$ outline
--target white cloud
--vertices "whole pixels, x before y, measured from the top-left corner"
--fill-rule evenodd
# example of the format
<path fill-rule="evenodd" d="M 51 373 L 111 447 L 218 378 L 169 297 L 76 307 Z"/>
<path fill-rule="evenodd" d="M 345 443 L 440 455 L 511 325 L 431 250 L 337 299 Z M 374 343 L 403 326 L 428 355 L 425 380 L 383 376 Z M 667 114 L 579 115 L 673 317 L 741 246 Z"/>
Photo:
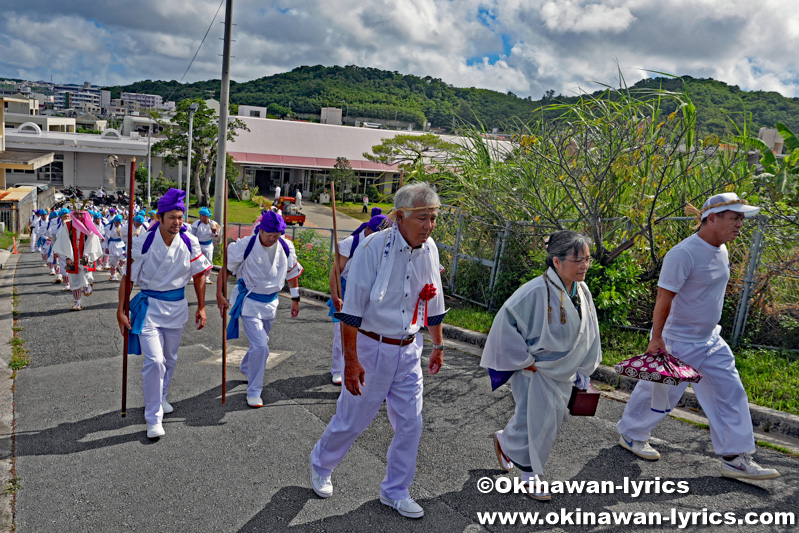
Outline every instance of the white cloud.
<path fill-rule="evenodd" d="M 437 78 L 456 86 L 475 86 L 539 98 L 548 88 L 564 94 L 595 89 L 594 80 L 614 84 L 618 62 L 629 84 L 636 82 L 649 69 L 699 77 L 712 77 L 748 89 L 776 90 L 788 96 L 799 96 L 799 57 L 791 52 L 799 47 L 799 15 L 792 0 L 466 0 L 271 0 L 237 0 L 234 6 L 233 78 L 240 82 L 293 69 L 301 65 L 356 65 Z M 67 82 L 122 83 L 146 79 L 180 79 L 219 6 L 221 0 L 139 0 L 134 8 L 124 2 L 106 2 L 102 10 L 84 0 L 29 0 L 16 3 L 0 24 L 0 77 L 29 77 Z M 220 78 L 224 6 L 185 81 Z"/>
<path fill-rule="evenodd" d="M 541 7 L 541 15 L 547 27 L 551 30 L 557 32 L 596 33 L 605 32 L 618 33 L 628 28 L 635 18 L 626 7 L 614 7 L 595 2 L 586 3 L 564 0 L 548 1 Z"/>

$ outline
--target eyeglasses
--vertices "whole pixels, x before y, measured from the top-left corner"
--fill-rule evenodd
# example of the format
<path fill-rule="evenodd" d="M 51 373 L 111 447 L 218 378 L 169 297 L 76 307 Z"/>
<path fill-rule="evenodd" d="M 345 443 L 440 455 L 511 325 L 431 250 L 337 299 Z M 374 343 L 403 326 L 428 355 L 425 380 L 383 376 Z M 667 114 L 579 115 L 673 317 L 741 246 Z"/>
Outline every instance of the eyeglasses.
<path fill-rule="evenodd" d="M 580 257 L 572 259 L 573 258 L 567 258 L 568 261 L 579 264 L 584 263 L 589 266 L 594 262 L 594 258 L 590 257 Z"/>

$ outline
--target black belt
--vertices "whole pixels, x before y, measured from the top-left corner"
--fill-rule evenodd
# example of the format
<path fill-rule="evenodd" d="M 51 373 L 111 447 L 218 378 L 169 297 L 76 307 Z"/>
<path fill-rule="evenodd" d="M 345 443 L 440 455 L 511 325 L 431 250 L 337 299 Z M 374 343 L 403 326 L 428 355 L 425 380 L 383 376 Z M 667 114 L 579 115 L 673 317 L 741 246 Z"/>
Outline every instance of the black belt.
<path fill-rule="evenodd" d="M 363 330 L 359 328 L 358 331 L 366 336 L 378 341 L 381 342 L 392 345 L 405 346 L 415 341 L 415 336 L 411 336 L 399 339 L 387 337 L 371 332 Z"/>

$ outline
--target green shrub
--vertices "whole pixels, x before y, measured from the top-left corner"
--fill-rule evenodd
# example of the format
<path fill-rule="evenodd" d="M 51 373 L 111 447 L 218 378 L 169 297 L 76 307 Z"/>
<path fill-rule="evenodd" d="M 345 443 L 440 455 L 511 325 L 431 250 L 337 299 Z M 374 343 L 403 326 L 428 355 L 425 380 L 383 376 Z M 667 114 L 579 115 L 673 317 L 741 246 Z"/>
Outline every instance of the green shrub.
<path fill-rule="evenodd" d="M 293 242 L 297 253 L 298 259 L 304 270 L 299 279 L 299 283 L 303 287 L 322 292 L 329 293 L 329 279 L 332 260 L 329 251 L 329 241 L 311 230 L 297 231 Z"/>
<path fill-rule="evenodd" d="M 604 267 L 597 262 L 592 264 L 586 276 L 586 280 L 594 300 L 600 322 L 619 325 L 630 325 L 629 317 L 632 310 L 638 306 L 638 302 L 649 292 L 649 282 L 640 282 L 640 276 L 643 270 L 631 255 L 625 253 L 610 265 Z"/>

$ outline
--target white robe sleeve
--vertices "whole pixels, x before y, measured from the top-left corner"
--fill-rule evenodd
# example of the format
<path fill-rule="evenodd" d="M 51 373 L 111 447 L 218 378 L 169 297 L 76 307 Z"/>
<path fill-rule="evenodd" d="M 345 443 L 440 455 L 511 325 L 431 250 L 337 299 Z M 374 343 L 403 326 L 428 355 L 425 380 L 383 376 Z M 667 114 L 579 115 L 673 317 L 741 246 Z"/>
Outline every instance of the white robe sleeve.
<path fill-rule="evenodd" d="M 227 248 L 227 269 L 232 273 L 238 277 L 240 270 L 244 257 L 244 253 L 249 242 L 252 237 L 248 235 L 247 237 L 243 237 L 234 242 L 229 244 Z"/>
<path fill-rule="evenodd" d="M 191 243 L 191 250 L 190 269 L 192 278 L 196 277 L 206 272 L 212 268 L 212 263 L 203 255 L 199 242 L 195 236 L 189 234 L 188 236 Z M 180 236 L 175 237 L 180 239 Z"/>
<path fill-rule="evenodd" d="M 495 317 L 484 347 L 480 367 L 506 371 L 524 369 L 536 362 L 529 348 L 541 337 L 541 329 L 547 320 L 545 296 L 541 298 L 533 284 L 537 284 L 538 277 L 519 288 L 503 305 Z M 543 314 L 539 311 L 543 308 Z"/>
<path fill-rule="evenodd" d="M 56 239 L 53 244 L 53 252 L 58 254 L 60 256 L 73 261 L 75 260 L 73 253 L 72 245 L 66 224 L 62 224 Z"/>
<path fill-rule="evenodd" d="M 289 251 L 287 272 L 286 276 L 286 280 L 289 281 L 295 279 L 299 277 L 303 271 L 303 267 L 299 262 L 297 256 L 294 244 L 288 240 L 284 240 L 288 245 Z"/>

